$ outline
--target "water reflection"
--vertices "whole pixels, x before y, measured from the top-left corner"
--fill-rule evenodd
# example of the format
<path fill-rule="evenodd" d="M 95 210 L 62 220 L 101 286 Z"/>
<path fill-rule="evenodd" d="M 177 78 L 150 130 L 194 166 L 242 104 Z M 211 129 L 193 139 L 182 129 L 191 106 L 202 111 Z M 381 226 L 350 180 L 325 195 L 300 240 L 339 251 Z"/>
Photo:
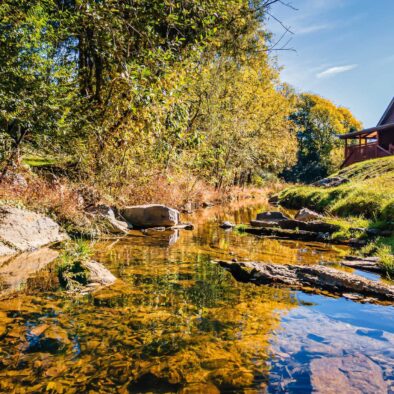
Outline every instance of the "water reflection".
<path fill-rule="evenodd" d="M 195 224 L 195 231 L 134 233 L 131 237 L 97 243 L 96 258 L 107 266 L 120 279 L 114 285 L 87 296 L 76 298 L 58 291 L 26 292 L 0 302 L 0 391 L 8 392 L 119 393 L 158 392 L 205 393 L 232 392 L 258 393 L 278 387 L 278 376 L 283 376 L 280 361 L 271 363 L 283 353 L 282 345 L 272 345 L 274 338 L 280 338 L 287 323 L 285 319 L 306 302 L 298 300 L 297 293 L 284 289 L 238 283 L 225 271 L 210 261 L 216 258 L 234 258 L 289 263 L 311 264 L 324 260 L 336 261 L 346 249 L 305 243 L 259 238 L 220 230 L 217 225 L 224 220 L 246 223 L 266 206 L 257 203 L 250 205 L 209 209 L 185 218 Z M 326 346 L 327 339 L 324 333 L 309 328 L 309 316 L 298 325 L 311 335 L 305 339 Z M 302 332 L 289 329 L 293 334 L 280 343 L 296 343 Z M 357 335 L 365 341 L 379 333 Z"/>
<path fill-rule="evenodd" d="M 341 392 L 392 393 L 394 388 L 394 308 L 367 304 L 357 304 L 344 299 L 331 299 L 320 296 L 298 293 L 299 301 L 303 304 L 310 305 L 300 307 L 283 316 L 280 329 L 272 340 L 272 353 L 269 392 L 276 393 L 299 392 L 332 392 L 340 390 Z"/>

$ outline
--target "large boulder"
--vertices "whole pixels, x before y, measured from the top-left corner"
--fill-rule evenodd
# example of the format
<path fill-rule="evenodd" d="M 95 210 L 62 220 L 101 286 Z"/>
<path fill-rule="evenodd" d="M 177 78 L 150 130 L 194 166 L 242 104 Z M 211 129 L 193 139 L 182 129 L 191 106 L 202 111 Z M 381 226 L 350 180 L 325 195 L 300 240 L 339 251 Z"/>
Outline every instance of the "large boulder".
<path fill-rule="evenodd" d="M 141 228 L 160 227 L 170 227 L 178 225 L 180 216 L 179 211 L 176 210 L 163 205 L 155 204 L 150 204 L 148 205 L 132 206 L 121 209 L 120 214 L 125 221 L 130 225 Z"/>
<path fill-rule="evenodd" d="M 127 234 L 129 229 L 133 226 L 127 224 L 127 222 L 116 219 L 115 214 L 112 208 L 103 204 L 91 207 L 90 207 L 85 211 L 94 217 L 98 221 L 102 224 L 103 229 L 108 233 L 115 234 Z"/>
<path fill-rule="evenodd" d="M 300 221 L 307 222 L 311 221 L 320 220 L 324 217 L 318 213 L 311 210 L 307 208 L 303 208 L 296 214 L 295 219 Z"/>
<path fill-rule="evenodd" d="M 286 220 L 291 219 L 285 215 L 281 212 L 277 211 L 272 211 L 270 212 L 264 212 L 257 214 L 256 220 L 261 221 L 268 221 L 277 222 L 282 220 Z"/>
<path fill-rule="evenodd" d="M 40 214 L 23 209 L 12 207 L 6 207 L 4 206 L 0 208 L 0 254 L 7 255 L 33 250 L 51 243 L 67 240 L 68 235 L 61 231 L 60 226 L 51 219 Z"/>

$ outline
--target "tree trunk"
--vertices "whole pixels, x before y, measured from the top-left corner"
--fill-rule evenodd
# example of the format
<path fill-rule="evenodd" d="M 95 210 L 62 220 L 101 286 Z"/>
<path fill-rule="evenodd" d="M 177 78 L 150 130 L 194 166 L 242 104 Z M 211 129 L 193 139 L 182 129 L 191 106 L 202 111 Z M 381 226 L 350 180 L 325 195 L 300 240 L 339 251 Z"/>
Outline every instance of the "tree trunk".
<path fill-rule="evenodd" d="M 20 151 L 20 147 L 22 143 L 28 132 L 28 131 L 29 130 L 25 129 L 22 131 L 20 131 L 19 136 L 15 142 L 15 143 L 12 149 L 9 157 L 0 175 L 0 183 L 3 181 L 9 170 L 9 169 L 15 161 L 17 159 L 19 159 Z M 20 125 L 19 128 L 20 130 Z"/>

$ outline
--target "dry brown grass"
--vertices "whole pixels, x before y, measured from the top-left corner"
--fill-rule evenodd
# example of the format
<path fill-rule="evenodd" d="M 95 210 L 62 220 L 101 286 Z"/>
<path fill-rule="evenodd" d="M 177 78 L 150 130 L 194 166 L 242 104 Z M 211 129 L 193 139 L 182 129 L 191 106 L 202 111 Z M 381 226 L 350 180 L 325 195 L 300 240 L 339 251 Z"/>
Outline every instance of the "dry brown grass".
<path fill-rule="evenodd" d="M 83 225 L 87 222 L 83 210 L 83 201 L 73 186 L 66 180 L 58 180 L 51 182 L 30 174 L 22 174 L 24 176 L 12 177 L 0 183 L 0 200 L 3 205 L 11 205 L 23 207 L 46 214 L 62 224 L 71 223 Z"/>
<path fill-rule="evenodd" d="M 161 203 L 182 210 L 193 210 L 204 205 L 215 205 L 252 198 L 263 198 L 284 188 L 280 183 L 271 183 L 263 188 L 248 187 L 246 188 L 234 187 L 218 190 L 204 182 L 191 177 L 182 176 L 174 177 L 158 177 L 144 184 L 130 184 L 114 191 L 112 195 L 105 195 L 92 186 L 71 183 L 67 178 L 47 179 L 27 171 L 20 174 L 13 174 L 7 180 L 0 183 L 0 204 L 24 207 L 50 216 L 68 231 L 89 234 L 95 225 L 92 221 L 92 217 L 85 214 L 85 208 L 90 205 L 100 203 L 119 206 L 153 203 Z"/>
<path fill-rule="evenodd" d="M 218 190 L 205 182 L 192 177 L 183 176 L 179 176 L 175 178 L 167 177 L 158 177 L 143 185 L 132 184 L 122 188 L 117 192 L 117 200 L 120 205 L 131 205 L 151 203 L 157 203 L 164 204 L 179 209 L 194 209 L 206 204 L 216 205 L 232 201 L 265 196 L 278 192 L 283 189 L 282 183 L 269 183 L 264 188 L 250 187 L 240 187 L 234 186 Z"/>

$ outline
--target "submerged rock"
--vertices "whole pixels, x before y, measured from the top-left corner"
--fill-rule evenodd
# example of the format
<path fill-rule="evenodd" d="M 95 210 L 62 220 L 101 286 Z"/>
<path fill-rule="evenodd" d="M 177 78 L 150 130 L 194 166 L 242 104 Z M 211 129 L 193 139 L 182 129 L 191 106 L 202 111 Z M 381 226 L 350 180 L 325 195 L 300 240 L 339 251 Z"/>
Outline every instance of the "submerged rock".
<path fill-rule="evenodd" d="M 63 352 L 71 343 L 68 337 L 67 333 L 64 329 L 57 325 L 42 324 L 34 327 L 28 331 L 26 337 L 27 343 L 22 346 L 23 353 L 46 353 L 55 354 Z"/>
<path fill-rule="evenodd" d="M 312 221 L 319 220 L 323 218 L 323 216 L 318 213 L 311 210 L 307 208 L 303 208 L 295 215 L 295 219 L 300 221 L 307 222 Z"/>
<path fill-rule="evenodd" d="M 104 287 L 102 286 L 95 289 L 92 293 L 92 297 L 95 305 L 105 306 L 123 305 L 129 298 L 137 295 L 141 295 L 139 291 L 134 289 L 126 283 L 119 279 L 116 279 L 113 283 L 108 285 Z"/>
<path fill-rule="evenodd" d="M 341 357 L 334 357 L 320 358 L 312 360 L 310 365 L 311 375 L 311 382 L 314 393 L 337 393 L 339 388 L 342 393 L 386 393 L 388 388 L 386 383 L 383 378 L 382 370 L 379 365 L 374 362 L 369 358 L 362 354 L 358 354 Z"/>
<path fill-rule="evenodd" d="M 258 262 L 239 262 L 219 261 L 218 263 L 223 267 L 229 270 L 237 280 L 259 284 L 279 284 L 287 286 L 293 289 L 305 289 L 317 291 L 322 290 L 327 290 L 335 294 L 354 293 L 389 301 L 394 302 L 394 287 L 386 283 L 373 281 L 357 275 L 341 271 L 324 266 L 312 265 L 314 266 L 286 265 Z"/>
<path fill-rule="evenodd" d="M 327 315 L 321 309 L 307 306 L 301 306 L 291 310 L 281 324 L 281 330 L 277 330 L 271 349 L 276 358 L 272 366 L 276 376 L 272 392 L 293 392 L 295 387 L 299 388 L 300 392 L 338 393 L 392 393 L 394 388 L 394 335 L 388 330 L 377 330 L 358 326 L 362 319 L 351 320 L 337 313 Z M 291 379 L 285 381 L 284 377 L 291 375 Z M 381 386 L 382 376 L 386 383 Z M 354 387 L 349 389 L 349 384 Z M 373 322 L 368 322 L 368 326 Z"/>
<path fill-rule="evenodd" d="M 60 226 L 51 219 L 43 215 L 23 209 L 12 207 L 3 207 L 0 207 L 0 255 L 8 255 L 33 250 L 51 243 L 67 240 L 68 235 L 61 231 Z"/>
<path fill-rule="evenodd" d="M 188 384 L 179 391 L 179 394 L 198 394 L 202 393 L 207 394 L 220 394 L 220 392 L 218 388 L 212 384 L 208 383 L 192 383 Z"/>
<path fill-rule="evenodd" d="M 179 211 L 169 207 L 163 205 L 155 204 L 150 204 L 148 205 L 132 206 L 121 209 L 120 212 L 121 216 L 126 220 L 128 224 L 137 227 L 141 228 L 160 227 L 170 227 L 178 225 L 180 216 Z"/>

